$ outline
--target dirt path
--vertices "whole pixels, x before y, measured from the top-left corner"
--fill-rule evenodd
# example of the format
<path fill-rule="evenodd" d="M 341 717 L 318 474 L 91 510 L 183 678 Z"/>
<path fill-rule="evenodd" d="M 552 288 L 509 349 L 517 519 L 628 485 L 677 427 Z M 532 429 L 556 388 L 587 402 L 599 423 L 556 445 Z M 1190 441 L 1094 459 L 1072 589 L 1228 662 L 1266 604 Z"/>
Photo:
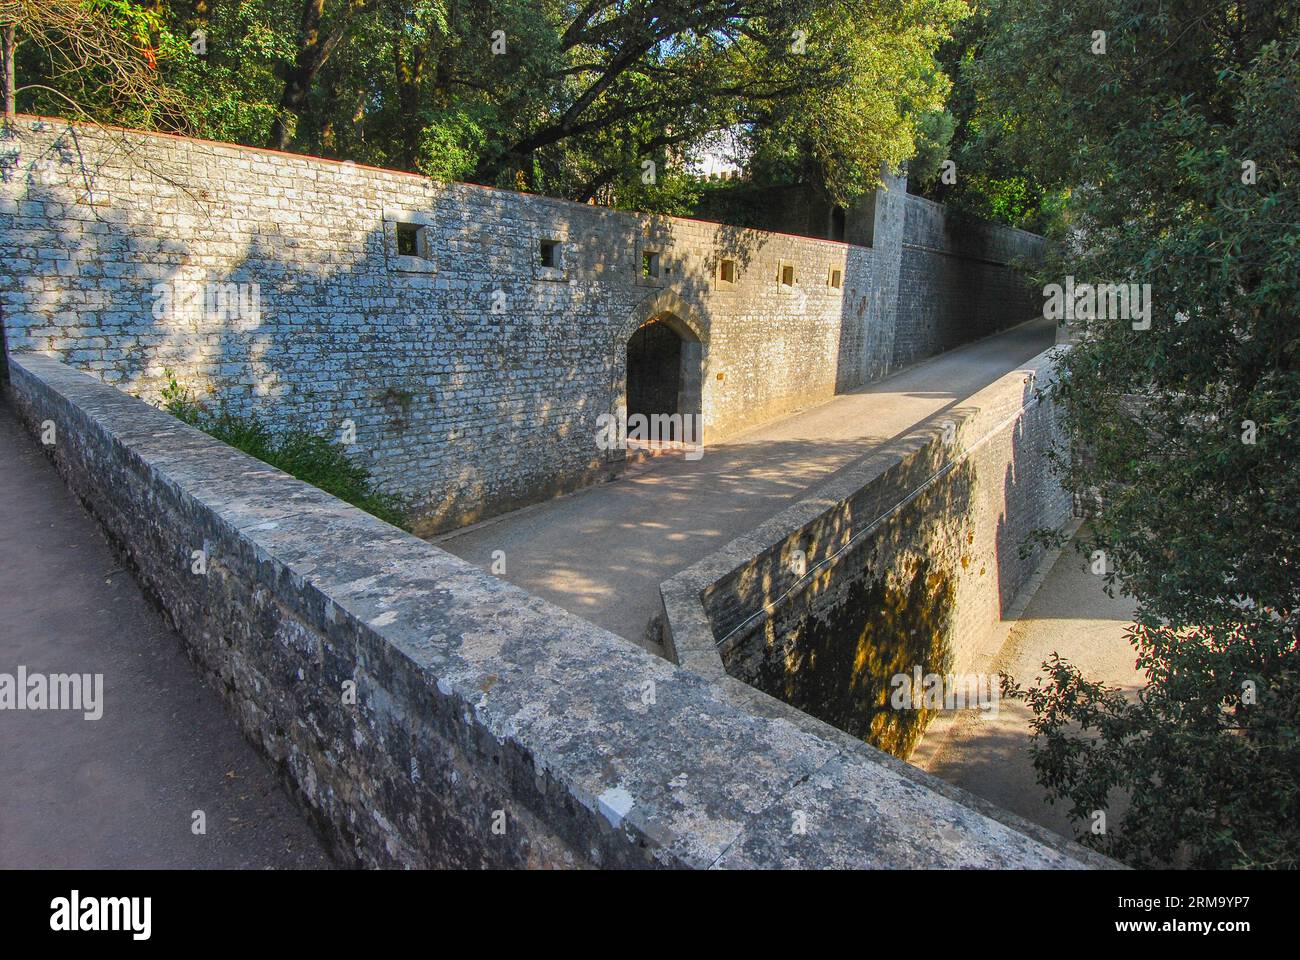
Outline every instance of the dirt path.
<path fill-rule="evenodd" d="M 318 837 L 262 759 L 242 737 L 214 691 L 203 684 L 176 636 L 115 556 L 93 519 L 79 506 L 37 444 L 20 427 L 9 408 L 0 403 L 0 672 L 16 679 L 20 667 L 32 674 L 102 674 L 102 718 L 85 719 L 85 711 L 0 709 L 0 868 L 321 868 L 333 865 Z M 203 811 L 206 834 L 193 832 L 194 811 Z"/>
<path fill-rule="evenodd" d="M 1134 613 L 1132 599 L 1105 595 L 1101 578 L 1088 571 L 1084 558 L 1069 545 L 1063 550 L 1028 603 L 990 667 L 990 672 L 1005 671 L 1027 688 L 1041 673 L 1040 665 L 1056 651 L 1079 667 L 1086 676 L 1134 692 L 1144 683 L 1142 674 L 1134 668 L 1135 652 L 1124 635 Z M 1062 835 L 1073 836 L 1066 808 L 1049 806 L 1036 780 L 1028 752 L 1032 713 L 1023 703 L 1002 700 L 995 716 L 974 711 L 963 712 L 948 722 L 938 721 L 930 727 L 910 760 L 927 771 Z"/>

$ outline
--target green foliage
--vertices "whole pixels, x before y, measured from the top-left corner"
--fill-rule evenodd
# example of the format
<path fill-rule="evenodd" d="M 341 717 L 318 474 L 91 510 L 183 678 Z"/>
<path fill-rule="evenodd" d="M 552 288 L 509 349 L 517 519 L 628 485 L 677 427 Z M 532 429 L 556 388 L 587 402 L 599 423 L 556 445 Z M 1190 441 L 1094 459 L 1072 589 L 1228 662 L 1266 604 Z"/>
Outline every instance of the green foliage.
<path fill-rule="evenodd" d="M 908 165 L 909 182 L 924 183 L 934 180 L 939 173 L 944 160 L 948 159 L 952 139 L 956 129 L 955 118 L 946 110 L 936 110 L 922 115 L 919 119 L 916 132 L 916 153 Z"/>
<path fill-rule="evenodd" d="M 178 382 L 173 371 L 164 370 L 167 381 L 160 392 L 161 408 L 191 426 L 197 426 L 203 413 L 202 409 L 192 395 L 191 391 Z"/>
<path fill-rule="evenodd" d="M 615 197 L 609 198 L 622 207 L 642 212 L 672 216 L 691 216 L 697 214 L 703 194 L 709 189 L 708 181 L 677 169 L 669 168 L 667 172 L 659 176 L 653 184 L 644 184 L 638 179 L 631 179 L 620 186 Z"/>
<path fill-rule="evenodd" d="M 924 115 L 917 155 L 909 167 L 911 190 L 972 215 L 1058 238 L 1067 231 L 1064 203 L 1069 185 L 1050 185 L 1035 175 L 1023 152 L 1029 144 L 1013 135 L 1034 117 L 1020 114 L 1037 108 L 1022 102 L 1006 103 L 991 96 L 993 80 L 1012 82 L 1016 78 L 990 75 L 1007 64 L 991 51 L 1011 28 L 1007 20 L 1014 15 L 1013 5 L 996 2 L 973 3 L 973 14 L 956 26 L 952 37 L 939 47 L 938 62 L 953 82 L 944 113 L 951 124 L 951 134 L 941 128 L 933 135 L 925 127 L 943 123 L 936 115 Z M 951 159 L 955 165 L 955 182 L 942 180 L 941 163 Z M 1043 136 L 1051 136 L 1050 123 L 1035 127 Z"/>
<path fill-rule="evenodd" d="M 836 2 L 820 6 L 799 23 L 808 34 L 808 51 L 801 58 L 814 63 L 823 80 L 771 105 L 750 130 L 759 178 L 773 183 L 810 182 L 822 188 L 835 203 L 846 207 L 878 184 L 881 165 L 896 169 L 918 152 L 918 140 L 928 151 L 935 148 L 929 138 L 939 132 L 931 116 L 942 109 L 950 82 L 935 60 L 934 52 L 968 10 L 960 0 L 917 0 L 903 4 Z"/>
<path fill-rule="evenodd" d="M 435 113 L 421 133 L 419 158 L 417 162 L 420 171 L 433 178 L 445 181 L 464 181 L 472 176 L 487 145 L 492 119 L 491 111 L 479 110 L 452 109 Z"/>
<path fill-rule="evenodd" d="M 769 221 L 770 192 L 763 187 L 744 181 L 702 181 L 693 214 L 704 219 L 743 227 L 758 226 Z"/>
<path fill-rule="evenodd" d="M 185 94 L 190 106 L 186 124 L 192 133 L 208 138 L 229 142 L 260 145 L 266 141 L 276 113 L 275 90 L 279 66 L 294 57 L 295 45 L 287 25 L 297 19 L 296 4 L 278 0 L 242 0 L 213 4 L 205 18 L 183 18 L 172 10 L 168 21 L 188 39 L 182 55 L 162 69 L 163 75 Z M 206 52 L 200 56 L 189 48 L 188 38 L 197 30 L 203 30 Z"/>
<path fill-rule="evenodd" d="M 934 61 L 935 49 L 966 10 L 963 0 L 605 0 L 583 5 L 560 0 L 225 0 L 199 5 L 139 0 L 48 0 L 75 9 L 79 2 L 100 10 L 161 89 L 175 94 L 167 107 L 131 105 L 127 96 L 95 100 L 96 83 L 77 79 L 27 44 L 19 73 L 64 91 L 75 87 L 92 102 L 97 119 L 173 129 L 219 140 L 288 148 L 325 156 L 656 212 L 687 212 L 697 184 L 685 171 L 710 135 L 732 131 L 759 155 L 753 170 L 778 182 L 809 182 L 844 204 L 876 185 L 881 163 L 896 167 L 927 142 L 921 119 L 941 109 L 948 82 Z M 61 113 L 57 95 L 32 93 L 22 107 Z M 649 183 L 642 177 L 644 159 L 655 160 L 658 175 Z M 205 38 L 205 50 L 190 49 L 197 30 Z M 493 53 L 498 30 L 504 52 Z"/>
<path fill-rule="evenodd" d="M 1300 10 L 1256 3 L 1230 10 L 1208 0 L 1170 6 L 1139 0 L 1019 0 L 991 5 L 1002 26 L 985 44 L 979 69 L 988 111 L 1020 119 L 1005 135 L 1008 149 L 1024 158 L 1025 176 L 1053 187 L 1071 187 L 1066 217 L 1077 231 L 1043 270 L 1043 281 L 1151 284 L 1151 329 L 1135 331 L 1128 319 L 1080 320 L 1077 345 L 1061 357 L 1061 380 L 1051 391 L 1063 405 L 1073 458 L 1057 460 L 1068 488 L 1099 507 L 1082 549 L 1104 551 L 1115 568 L 1108 585 L 1134 595 L 1140 605 L 1131 639 L 1147 682 L 1136 701 L 1089 682 L 1069 663 L 1050 661 L 1041 684 L 1025 694 L 1036 715 L 1035 765 L 1050 794 L 1081 816 L 1128 798 L 1119 829 L 1082 839 L 1136 864 L 1187 863 L 1197 866 L 1296 866 L 1300 843 L 1300 659 L 1296 639 L 1300 554 L 1300 336 L 1296 279 L 1300 274 Z M 1106 55 L 1089 52 L 1091 30 L 1109 26 Z M 1244 182 L 1244 160 L 1256 165 L 1257 183 Z"/>
<path fill-rule="evenodd" d="M 368 469 L 349 456 L 345 447 L 325 436 L 299 429 L 274 432 L 256 415 L 237 415 L 223 405 L 211 412 L 193 397 L 189 389 L 179 384 L 173 372 L 169 370 L 164 372 L 168 380 L 160 393 L 162 409 L 219 440 L 396 526 L 407 529 L 406 506 L 401 497 L 376 490 Z"/>

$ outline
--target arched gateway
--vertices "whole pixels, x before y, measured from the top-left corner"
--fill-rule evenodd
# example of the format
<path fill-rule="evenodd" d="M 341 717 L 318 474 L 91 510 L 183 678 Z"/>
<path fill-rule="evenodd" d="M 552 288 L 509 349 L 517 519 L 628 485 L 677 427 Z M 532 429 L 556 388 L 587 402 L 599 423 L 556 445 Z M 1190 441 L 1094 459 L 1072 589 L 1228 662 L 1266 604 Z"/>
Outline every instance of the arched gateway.
<path fill-rule="evenodd" d="M 615 344 L 616 360 L 623 360 L 615 392 L 616 407 L 622 407 L 633 434 L 637 423 L 654 423 L 660 428 L 655 439 L 698 444 L 702 442 L 702 372 L 704 357 L 702 330 L 689 306 L 671 291 L 662 291 L 641 305 L 633 314 L 625 335 Z"/>

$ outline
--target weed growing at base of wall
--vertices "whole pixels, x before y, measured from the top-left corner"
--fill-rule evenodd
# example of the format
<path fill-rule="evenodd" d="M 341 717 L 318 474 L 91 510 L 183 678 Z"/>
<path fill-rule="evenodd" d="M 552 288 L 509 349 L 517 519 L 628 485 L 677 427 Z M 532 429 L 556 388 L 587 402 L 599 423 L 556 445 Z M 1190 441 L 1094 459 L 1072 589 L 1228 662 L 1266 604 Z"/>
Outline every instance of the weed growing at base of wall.
<path fill-rule="evenodd" d="M 257 415 L 236 415 L 222 403 L 214 413 L 193 397 L 190 390 L 179 383 L 172 371 L 166 370 L 167 383 L 161 391 L 161 408 L 186 423 L 248 454 L 402 529 L 409 529 L 406 501 L 402 497 L 375 489 L 370 470 L 349 457 L 345 447 L 327 437 L 302 429 L 290 429 L 275 434 Z"/>

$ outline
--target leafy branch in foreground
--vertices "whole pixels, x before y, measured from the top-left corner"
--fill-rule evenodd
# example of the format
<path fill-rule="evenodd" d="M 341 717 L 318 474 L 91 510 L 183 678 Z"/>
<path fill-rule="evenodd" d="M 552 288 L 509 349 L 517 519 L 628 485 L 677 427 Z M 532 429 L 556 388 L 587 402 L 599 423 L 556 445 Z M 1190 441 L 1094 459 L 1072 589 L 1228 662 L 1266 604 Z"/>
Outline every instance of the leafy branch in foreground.
<path fill-rule="evenodd" d="M 21 94 L 33 95 L 25 105 L 44 112 L 102 123 L 181 131 L 189 128 L 188 116 L 194 108 L 184 93 L 160 78 L 159 66 L 190 58 L 189 43 L 168 30 L 161 12 L 124 0 L 0 0 L 0 54 L 4 58 L 0 79 L 4 86 L 6 119 L 12 120 Z"/>
<path fill-rule="evenodd" d="M 1064 482 L 1080 503 L 1095 505 L 1079 549 L 1108 559 L 1108 588 L 1134 596 L 1138 608 L 1129 637 L 1146 684 L 1133 696 L 1088 681 L 1072 663 L 1049 659 L 1035 688 L 1022 694 L 1035 713 L 1033 751 L 1039 778 L 1054 799 L 1068 799 L 1076 816 L 1110 809 L 1112 829 L 1080 839 L 1135 864 L 1183 864 L 1200 867 L 1295 867 L 1300 856 L 1300 471 L 1300 329 L 1296 285 L 1300 259 L 1300 7 L 1193 0 L 1176 8 L 1138 0 L 1000 0 L 992 5 L 999 28 L 982 48 L 978 69 L 990 112 L 1019 117 L 1023 125 L 1006 133 L 1029 173 L 1048 188 L 1070 187 L 1070 221 L 1078 230 L 1043 270 L 1043 282 L 1150 285 L 1148 323 L 1121 316 L 1079 317 L 1072 329 L 1078 342 L 1059 357 L 1059 378 L 1048 392 L 1062 407 L 1070 455 L 1055 458 Z M 1087 38 L 1100 26 L 1108 27 L 1105 54 L 1093 53 Z"/>

